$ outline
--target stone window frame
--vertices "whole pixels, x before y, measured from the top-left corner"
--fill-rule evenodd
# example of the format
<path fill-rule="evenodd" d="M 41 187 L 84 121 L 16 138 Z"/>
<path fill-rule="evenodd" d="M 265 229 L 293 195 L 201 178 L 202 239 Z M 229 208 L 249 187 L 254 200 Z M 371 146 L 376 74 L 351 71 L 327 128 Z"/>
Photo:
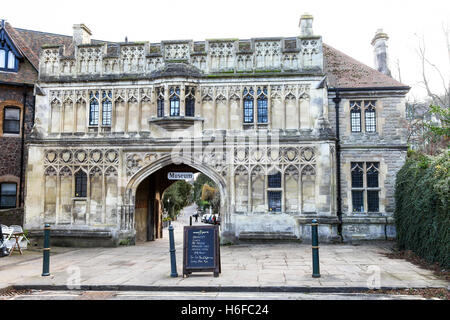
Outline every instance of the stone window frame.
<path fill-rule="evenodd" d="M 361 133 L 366 133 L 370 134 L 377 133 L 378 128 L 377 121 L 377 99 L 355 99 L 349 100 L 350 114 L 350 134 Z M 354 113 L 359 115 L 359 130 L 354 130 L 354 121 L 358 119 L 353 117 Z M 373 118 L 368 116 L 369 113 L 373 113 Z M 373 119 L 373 122 L 369 123 L 368 120 L 370 120 Z"/>
<path fill-rule="evenodd" d="M 380 194 L 381 190 L 380 183 L 380 161 L 352 161 L 350 164 L 350 169 L 351 201 L 350 200 L 351 208 L 351 212 L 355 214 L 363 214 L 380 213 Z M 354 192 L 362 193 L 362 210 L 359 211 L 354 209 Z M 369 211 L 369 205 L 370 201 L 369 197 L 369 193 L 374 193 L 372 192 L 377 192 L 377 210 L 373 210 Z M 362 173 L 362 186 L 354 186 L 353 176 L 353 172 L 358 169 L 360 169 Z M 368 176 L 369 172 L 374 169 L 377 173 L 377 186 L 368 186 Z"/>
<path fill-rule="evenodd" d="M 23 104 L 17 101 L 13 100 L 5 100 L 7 101 L 0 102 L 0 138 L 1 136 L 10 137 L 21 137 L 22 133 L 22 123 L 24 119 L 23 118 Z M 3 125 L 4 120 L 5 108 L 16 108 L 20 109 L 19 132 L 20 133 L 5 133 L 4 130 L 4 123 Z"/>

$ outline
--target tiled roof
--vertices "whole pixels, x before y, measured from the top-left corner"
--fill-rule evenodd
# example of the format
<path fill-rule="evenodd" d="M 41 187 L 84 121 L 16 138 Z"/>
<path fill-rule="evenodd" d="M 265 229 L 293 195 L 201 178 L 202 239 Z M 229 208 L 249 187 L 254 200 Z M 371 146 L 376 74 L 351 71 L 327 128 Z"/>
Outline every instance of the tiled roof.
<path fill-rule="evenodd" d="M 68 36 L 55 34 L 42 32 L 37 31 L 14 28 L 8 23 L 6 23 L 5 28 L 8 33 L 11 37 L 14 43 L 18 46 L 21 51 L 37 70 L 39 66 L 39 53 L 42 46 L 48 44 L 53 45 L 61 44 L 65 45 L 67 49 L 72 45 L 72 37 Z"/>
<path fill-rule="evenodd" d="M 407 87 L 407 86 L 384 74 L 356 60 L 334 48 L 323 43 L 324 67 L 324 71 L 327 75 L 328 85 L 335 88 L 358 88 L 403 87 Z"/>

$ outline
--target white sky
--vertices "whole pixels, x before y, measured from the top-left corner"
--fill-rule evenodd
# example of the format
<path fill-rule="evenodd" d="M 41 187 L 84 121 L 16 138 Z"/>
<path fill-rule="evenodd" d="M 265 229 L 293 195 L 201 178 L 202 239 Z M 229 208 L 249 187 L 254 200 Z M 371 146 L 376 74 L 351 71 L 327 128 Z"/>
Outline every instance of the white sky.
<path fill-rule="evenodd" d="M 124 41 L 126 35 L 129 41 L 144 41 L 157 42 L 164 40 L 223 38 L 282 37 L 298 36 L 299 32 L 298 24 L 300 16 L 306 12 L 314 16 L 313 31 L 323 37 L 324 42 L 368 65 L 373 67 L 373 51 L 370 43 L 377 29 L 382 27 L 389 36 L 389 47 L 390 67 L 394 78 L 398 79 L 397 59 L 400 66 L 402 82 L 414 88 L 411 93 L 419 98 L 423 96 L 424 91 L 419 89 L 421 69 L 419 60 L 415 50 L 418 44 L 417 35 L 425 38 L 429 59 L 440 67 L 448 82 L 450 76 L 449 55 L 446 48 L 443 25 L 450 26 L 450 1 L 438 0 L 378 0 L 374 1 L 336 0 L 261 0 L 257 1 L 231 0 L 182 0 L 158 1 L 124 0 L 120 1 L 76 0 L 69 1 L 53 0 L 23 0 L 21 1 L 2 1 L 0 18 L 5 19 L 15 27 L 68 35 L 72 35 L 72 25 L 76 23 L 85 23 L 93 33 L 93 39 L 112 41 Z M 442 91 L 442 85 L 436 73 L 430 72 L 429 76 L 436 91 Z"/>

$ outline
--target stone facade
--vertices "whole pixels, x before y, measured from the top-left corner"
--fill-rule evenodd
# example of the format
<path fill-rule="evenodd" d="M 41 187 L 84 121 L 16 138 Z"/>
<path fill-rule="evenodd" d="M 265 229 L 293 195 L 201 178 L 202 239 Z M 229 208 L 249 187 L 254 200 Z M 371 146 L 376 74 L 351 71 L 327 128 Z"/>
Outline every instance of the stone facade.
<path fill-rule="evenodd" d="M 328 67 L 333 61 L 327 58 L 322 38 L 312 33 L 312 16 L 302 16 L 300 36 L 291 38 L 217 39 L 202 42 L 184 41 L 164 41 L 160 43 L 91 43 L 89 29 L 82 25 L 74 25 L 75 43 L 72 55 L 66 46 L 43 46 L 39 60 L 39 94 L 36 98 L 36 119 L 30 143 L 27 177 L 26 226 L 38 235 L 44 223 L 50 223 L 57 234 L 73 237 L 98 239 L 113 244 L 124 238 L 141 239 L 145 224 L 135 217 L 156 206 L 157 217 L 145 221 L 153 221 L 156 238 L 160 237 L 161 187 L 154 197 L 147 194 L 155 185 L 162 186 L 154 176 L 169 166 L 181 165 L 206 174 L 219 186 L 221 197 L 221 240 L 227 242 L 242 239 L 310 239 L 310 220 L 319 219 L 319 235 L 324 242 L 338 239 L 341 225 L 343 237 L 377 239 L 392 235 L 393 189 L 396 172 L 404 160 L 406 145 L 397 121 L 404 116 L 405 86 L 394 82 L 395 90 L 375 88 L 391 81 L 387 77 L 363 90 L 341 92 L 342 103 L 339 113 L 340 143 L 338 150 L 334 105 L 336 73 L 330 75 Z M 352 212 L 350 162 L 377 162 L 379 209 L 375 212 Z M 377 130 L 373 133 L 353 134 L 350 130 L 349 101 L 355 99 L 375 101 Z M 339 186 L 342 194 L 342 215 L 338 215 L 336 195 Z M 336 166 L 341 165 L 341 184 L 337 187 Z M 77 190 L 84 184 L 87 192 L 80 197 Z M 334 58 L 342 56 L 333 50 Z M 338 151 L 341 163 L 336 162 Z"/>

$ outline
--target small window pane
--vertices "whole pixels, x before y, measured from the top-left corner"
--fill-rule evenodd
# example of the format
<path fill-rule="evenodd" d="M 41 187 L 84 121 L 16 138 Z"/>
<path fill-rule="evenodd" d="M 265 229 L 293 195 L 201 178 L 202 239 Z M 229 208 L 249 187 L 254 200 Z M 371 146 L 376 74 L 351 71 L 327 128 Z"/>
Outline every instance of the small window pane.
<path fill-rule="evenodd" d="M 363 168 L 363 163 L 352 163 L 352 170 L 351 174 L 352 180 L 352 188 L 363 188 L 363 171 L 362 166 Z"/>
<path fill-rule="evenodd" d="M 268 178 L 268 187 L 271 188 L 281 188 L 281 174 L 282 173 L 278 172 L 275 174 L 269 175 Z"/>
<path fill-rule="evenodd" d="M 377 191 L 367 191 L 368 211 L 369 212 L 379 212 L 379 192 Z"/>
<path fill-rule="evenodd" d="M 253 121 L 253 98 L 246 97 L 244 101 L 244 123 L 253 123 L 254 119 Z"/>
<path fill-rule="evenodd" d="M 9 51 L 8 54 L 8 69 L 14 69 L 15 67 L 15 57 L 13 53 L 11 52 L 13 51 Z"/>
<path fill-rule="evenodd" d="M 375 109 L 372 108 L 365 111 L 365 122 L 366 132 L 376 132 L 376 120 Z"/>
<path fill-rule="evenodd" d="M 89 123 L 91 125 L 98 125 L 99 111 L 99 105 L 97 100 L 92 100 L 90 104 L 90 108 Z"/>
<path fill-rule="evenodd" d="M 102 124 L 106 126 L 110 126 L 111 124 L 112 106 L 112 102 L 109 100 L 105 100 L 102 104 Z"/>
<path fill-rule="evenodd" d="M 75 197 L 86 197 L 87 193 L 87 176 L 85 172 L 83 171 L 78 171 L 75 175 Z"/>
<path fill-rule="evenodd" d="M 178 97 L 174 96 L 175 97 L 170 98 L 170 116 L 179 116 L 180 114 L 180 101 Z"/>
<path fill-rule="evenodd" d="M 257 104 L 258 116 L 258 122 L 261 123 L 267 123 L 268 121 L 268 115 L 267 102 L 267 98 L 260 98 L 257 100 L 258 106 Z"/>
<path fill-rule="evenodd" d="M 378 163 L 367 163 L 367 187 L 370 188 L 375 188 L 379 187 L 378 176 Z"/>
<path fill-rule="evenodd" d="M 2 183 L 0 186 L 0 207 L 3 208 L 14 208 L 16 205 L 16 201 L 17 185 L 14 183 Z"/>
<path fill-rule="evenodd" d="M 352 110 L 351 113 L 351 131 L 354 132 L 361 132 L 361 111 L 359 110 Z"/>
<path fill-rule="evenodd" d="M 160 98 L 159 98 L 157 102 L 157 116 L 159 117 L 163 117 L 164 115 L 164 99 Z"/>
<path fill-rule="evenodd" d="M 195 116 L 195 99 L 193 98 L 187 98 L 185 101 L 185 105 L 186 111 L 185 109 L 186 116 L 193 117 Z"/>
<path fill-rule="evenodd" d="M 364 208 L 363 191 L 352 191 L 352 198 L 353 212 L 364 212 Z"/>
<path fill-rule="evenodd" d="M 6 107 L 4 110 L 3 133 L 20 133 L 20 109 L 16 108 L 10 108 Z"/>
<path fill-rule="evenodd" d="M 281 212 L 281 191 L 268 191 L 268 195 L 269 209 L 270 212 Z"/>
<path fill-rule="evenodd" d="M 0 68 L 5 68 L 6 66 L 6 51 L 4 49 L 0 49 Z"/>

